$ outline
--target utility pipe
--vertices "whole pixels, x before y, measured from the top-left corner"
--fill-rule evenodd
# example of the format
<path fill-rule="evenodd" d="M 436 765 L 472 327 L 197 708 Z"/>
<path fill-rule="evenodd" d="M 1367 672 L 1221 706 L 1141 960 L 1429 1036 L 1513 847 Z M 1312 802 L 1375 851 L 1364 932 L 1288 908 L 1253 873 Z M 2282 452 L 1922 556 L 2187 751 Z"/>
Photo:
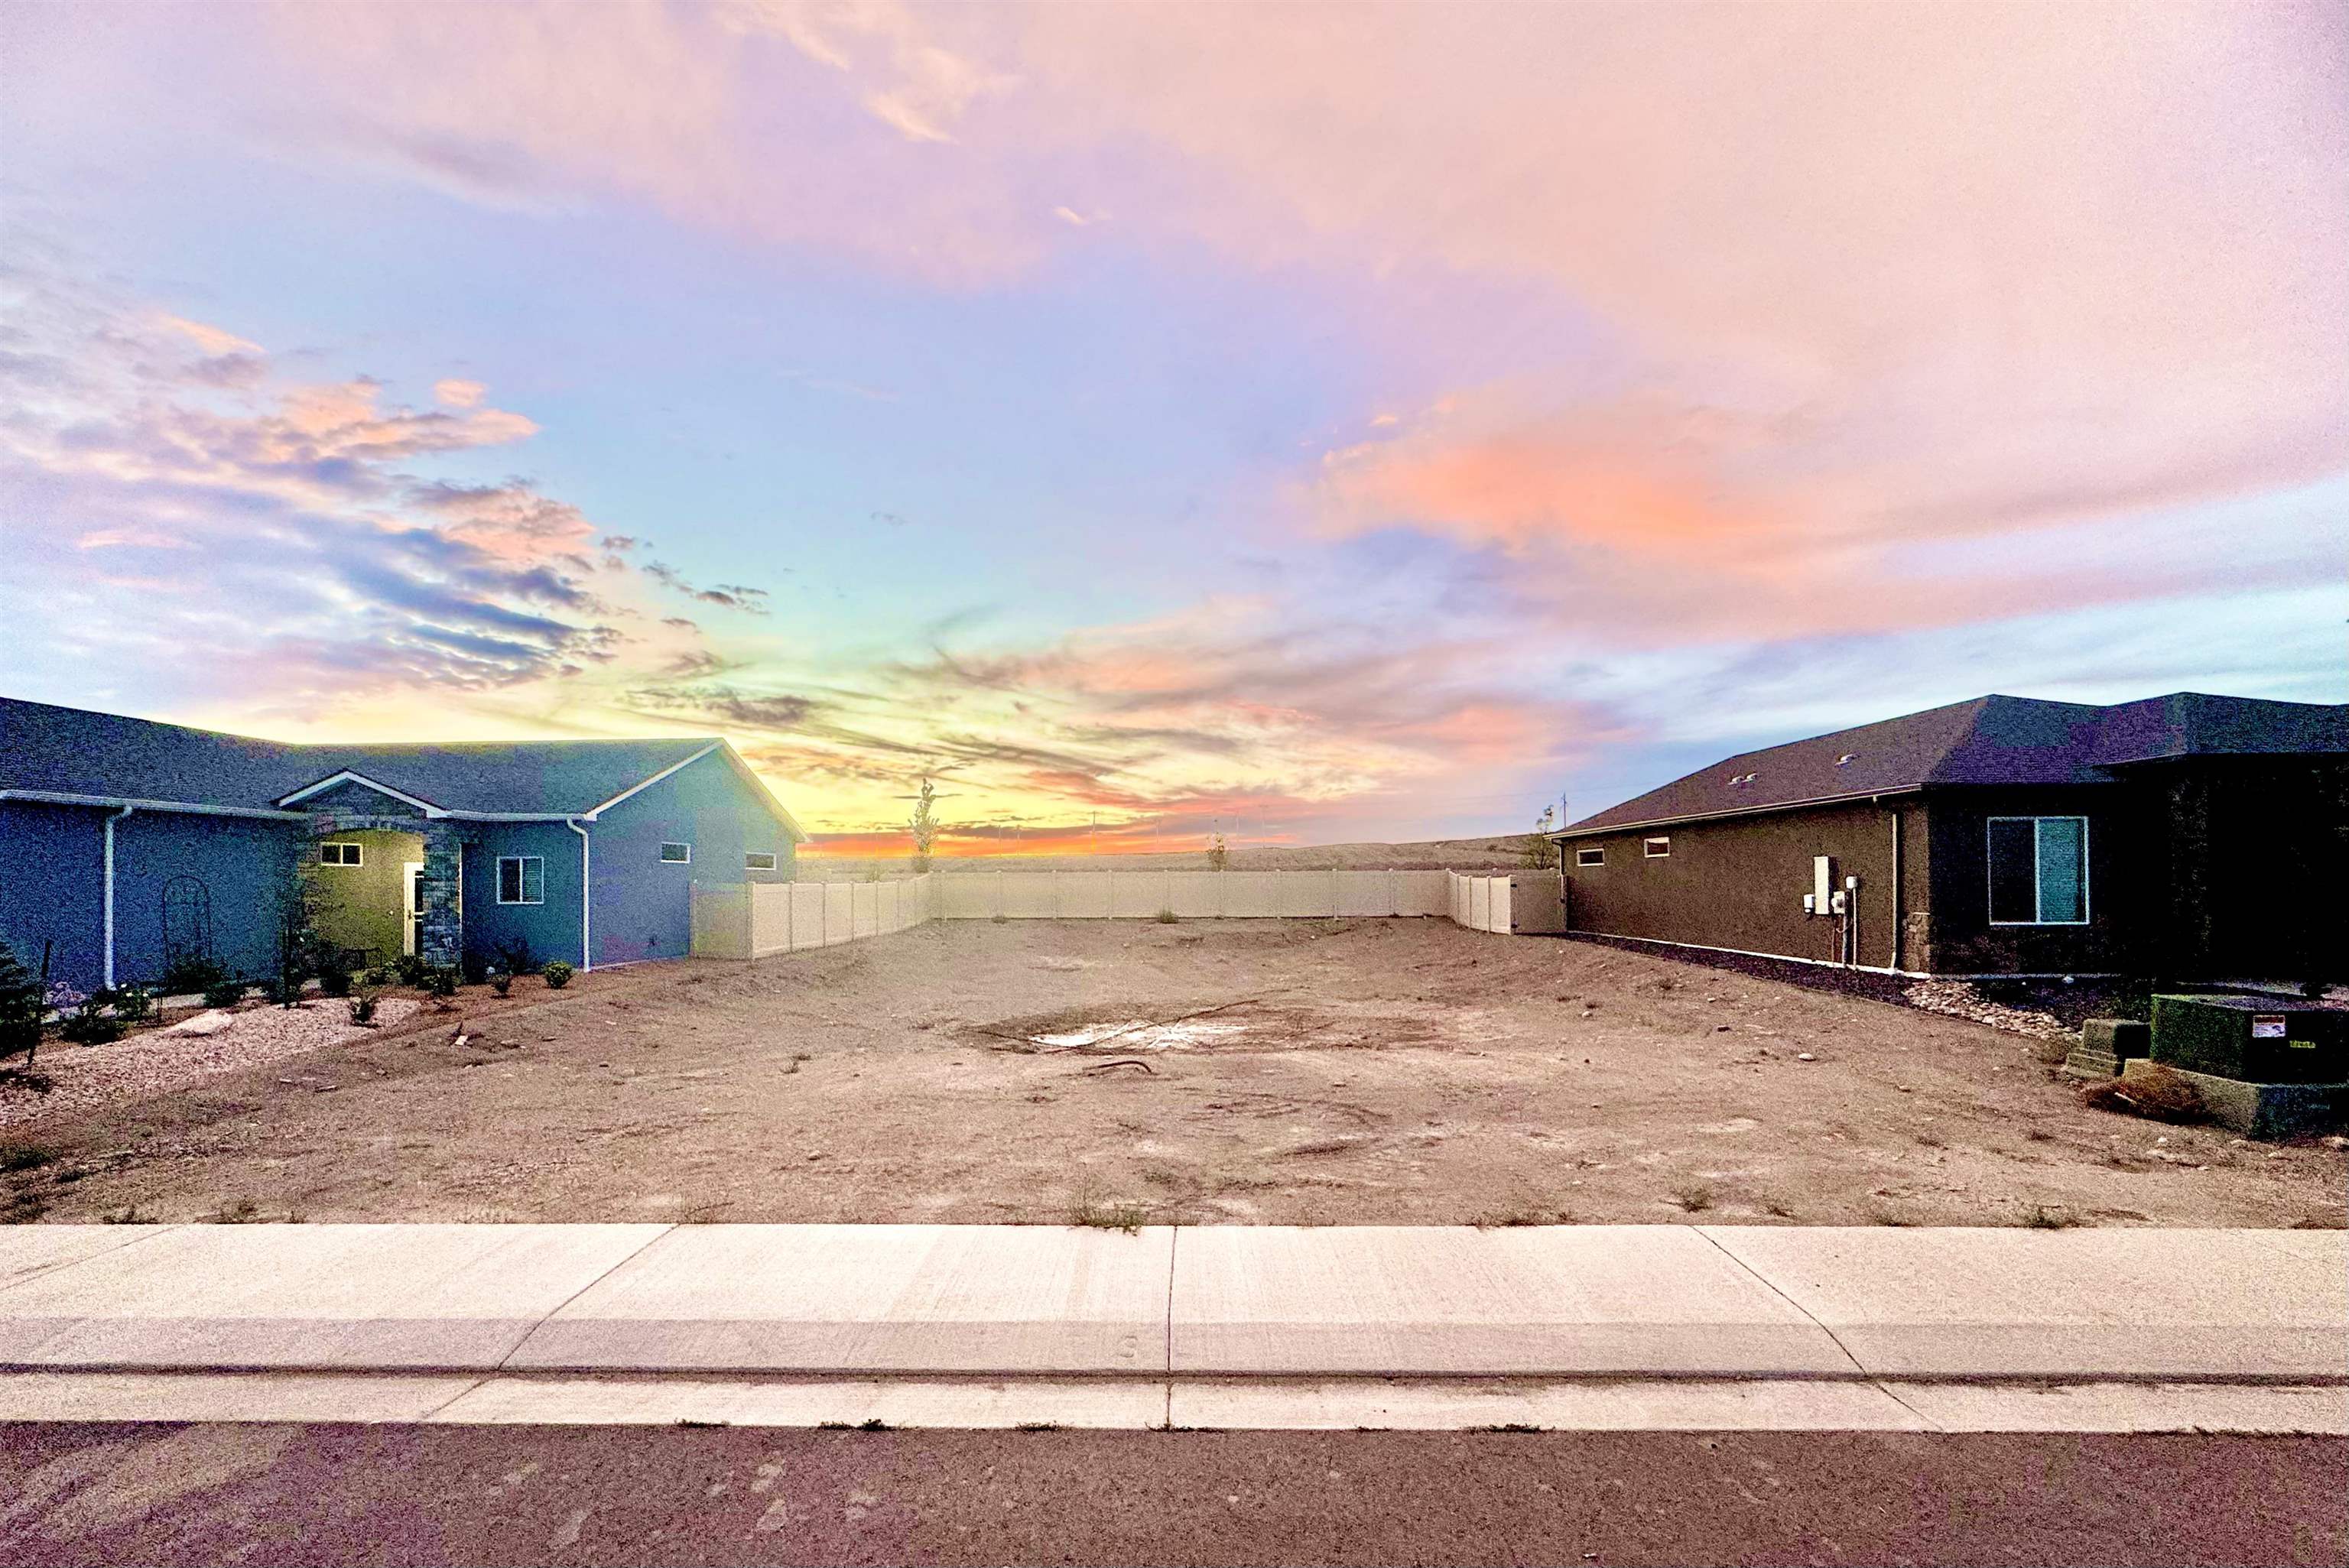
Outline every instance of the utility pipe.
<path fill-rule="evenodd" d="M 115 986 L 115 827 L 119 821 L 133 813 L 135 808 L 127 804 L 103 820 L 103 937 L 102 985 L 109 990 Z"/>
<path fill-rule="evenodd" d="M 592 869 L 590 838 L 587 830 L 577 818 L 567 818 L 564 824 L 581 838 L 582 849 L 582 877 L 583 884 L 581 914 L 582 956 L 580 968 L 583 973 L 592 971 Z"/>
<path fill-rule="evenodd" d="M 1889 811 L 1891 829 L 1890 887 L 1891 929 L 1891 949 L 1887 966 L 1897 973 L 1902 968 L 1902 851 L 1903 842 L 1901 812 L 1896 808 Z"/>

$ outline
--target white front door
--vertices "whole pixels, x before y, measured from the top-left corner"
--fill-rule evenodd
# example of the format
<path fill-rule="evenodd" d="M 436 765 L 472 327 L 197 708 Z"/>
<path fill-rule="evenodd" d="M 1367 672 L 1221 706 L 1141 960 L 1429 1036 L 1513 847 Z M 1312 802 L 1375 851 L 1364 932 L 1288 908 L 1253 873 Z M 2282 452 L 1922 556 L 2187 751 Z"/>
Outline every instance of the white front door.
<path fill-rule="evenodd" d="M 422 904 L 420 883 L 424 870 L 424 862 L 404 862 L 402 870 L 401 884 L 403 900 L 402 954 L 412 955 L 418 953 Z"/>

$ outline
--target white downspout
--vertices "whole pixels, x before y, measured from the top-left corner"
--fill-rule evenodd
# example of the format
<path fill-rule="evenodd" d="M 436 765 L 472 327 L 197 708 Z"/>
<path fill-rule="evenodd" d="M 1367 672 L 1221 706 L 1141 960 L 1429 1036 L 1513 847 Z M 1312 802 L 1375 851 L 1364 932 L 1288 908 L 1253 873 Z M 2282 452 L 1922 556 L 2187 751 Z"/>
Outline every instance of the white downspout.
<path fill-rule="evenodd" d="M 117 823 L 132 813 L 136 809 L 127 805 L 105 819 L 103 836 L 103 941 L 102 985 L 109 990 L 115 986 L 115 828 Z"/>
<path fill-rule="evenodd" d="M 592 970 L 592 871 L 590 838 L 587 830 L 576 818 L 565 819 L 566 825 L 580 837 L 582 844 L 582 873 L 583 884 L 581 914 L 582 954 L 580 968 L 583 973 Z"/>

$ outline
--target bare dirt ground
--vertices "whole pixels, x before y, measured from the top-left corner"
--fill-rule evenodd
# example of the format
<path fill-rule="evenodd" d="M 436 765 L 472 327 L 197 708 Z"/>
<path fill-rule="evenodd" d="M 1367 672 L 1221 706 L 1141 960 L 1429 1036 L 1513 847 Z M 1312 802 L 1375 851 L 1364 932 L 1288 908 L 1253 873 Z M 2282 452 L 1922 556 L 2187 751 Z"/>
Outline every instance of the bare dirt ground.
<path fill-rule="evenodd" d="M 2313 1141 L 2281 1149 L 2084 1109 L 2023 1040 L 1964 1021 L 1585 942 L 1486 936 L 1427 919 L 1315 922 L 940 923 L 895 936 L 748 965 L 689 962 L 595 974 L 564 993 L 523 987 L 504 1005 L 469 990 L 462 1011 L 105 1112 L 44 1117 L 10 1133 L 38 1160 L 5 1176 L 18 1217 L 203 1219 L 828 1222 L 1538 1222 L 2342 1225 L 2349 1157 Z"/>

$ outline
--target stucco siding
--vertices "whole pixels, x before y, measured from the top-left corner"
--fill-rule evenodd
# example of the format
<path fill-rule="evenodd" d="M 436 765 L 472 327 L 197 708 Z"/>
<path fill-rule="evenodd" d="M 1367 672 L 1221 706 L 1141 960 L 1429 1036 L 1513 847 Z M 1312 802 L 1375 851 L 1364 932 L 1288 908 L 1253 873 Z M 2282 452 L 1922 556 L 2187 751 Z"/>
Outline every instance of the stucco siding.
<path fill-rule="evenodd" d="M 594 941 L 596 965 L 684 956 L 690 948 L 690 887 L 694 880 L 731 883 L 791 880 L 794 849 L 788 833 L 749 785 L 719 756 L 695 762 L 611 809 L 590 828 L 594 835 Z M 743 855 L 751 851 L 776 854 L 777 869 L 771 872 L 746 872 Z M 658 856 L 664 841 L 690 844 L 691 863 L 663 862 Z"/>
<path fill-rule="evenodd" d="M 97 809 L 0 801 L 0 934 L 26 969 L 38 974 L 45 944 L 49 945 L 51 977 L 87 990 L 99 983 L 102 958 L 102 821 L 107 813 Z"/>
<path fill-rule="evenodd" d="M 1893 959 L 1893 802 L 1833 807 L 1614 832 L 1565 841 L 1570 930 L 1828 962 L 1837 960 L 1837 921 L 1804 913 L 1801 899 L 1813 889 L 1813 857 L 1832 856 L 1837 887 L 1849 874 L 1861 878 L 1857 904 L 1859 963 L 1888 967 Z M 1902 804 L 1903 913 L 1919 905 L 1926 883 L 1910 848 L 1924 841 L 1916 801 Z M 1669 838 L 1670 855 L 1651 858 L 1643 851 L 1643 840 Z M 1603 850 L 1605 861 L 1597 867 L 1578 865 L 1578 851 Z"/>
<path fill-rule="evenodd" d="M 465 845 L 462 884 L 464 951 L 484 961 L 494 960 L 505 945 L 524 943 L 537 963 L 559 960 L 576 965 L 582 964 L 580 839 L 560 821 L 548 823 L 483 824 Z M 502 857 L 534 857 L 540 859 L 543 875 L 543 901 L 533 904 L 498 903 L 498 861 Z"/>
<path fill-rule="evenodd" d="M 2132 792 L 2110 786 L 1938 791 L 1930 798 L 1931 874 L 1929 965 L 1937 974 L 2044 974 L 2116 972 L 2130 967 L 2122 929 L 2140 893 L 2144 830 Z M 1989 918 L 1990 874 L 1988 823 L 1992 817 L 2079 816 L 2087 819 L 2087 923 L 2081 924 L 1992 924 Z"/>
<path fill-rule="evenodd" d="M 116 829 L 116 976 L 121 982 L 159 979 L 166 961 L 165 894 L 173 878 L 188 877 L 202 884 L 209 908 L 212 958 L 235 975 L 258 978 L 274 973 L 281 903 L 305 839 L 292 824 L 218 816 L 141 811 L 123 820 Z"/>
<path fill-rule="evenodd" d="M 367 830 L 306 841 L 304 847 L 305 872 L 314 889 L 316 929 L 336 946 L 369 953 L 376 963 L 388 962 L 402 952 L 404 944 L 405 866 L 424 861 L 424 841 L 419 834 Z M 318 845 L 324 842 L 359 843 L 362 859 L 358 866 L 320 864 Z"/>

